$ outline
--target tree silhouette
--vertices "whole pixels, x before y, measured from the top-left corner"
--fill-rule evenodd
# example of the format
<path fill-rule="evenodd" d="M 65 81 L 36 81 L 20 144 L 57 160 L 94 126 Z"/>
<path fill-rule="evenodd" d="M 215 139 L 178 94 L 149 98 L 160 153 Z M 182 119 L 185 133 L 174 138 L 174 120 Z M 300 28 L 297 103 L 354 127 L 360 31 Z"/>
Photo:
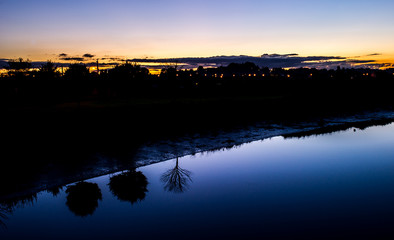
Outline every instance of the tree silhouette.
<path fill-rule="evenodd" d="M 149 70 L 145 68 L 142 68 L 140 65 L 136 64 L 124 63 L 126 64 L 119 65 L 117 66 L 109 72 L 110 76 L 111 79 L 118 80 L 131 80 L 136 79 L 140 80 L 145 78 L 149 74 Z"/>
<path fill-rule="evenodd" d="M 89 69 L 83 64 L 71 64 L 65 73 L 65 78 L 72 81 L 75 85 L 76 96 L 78 103 L 78 108 L 80 108 L 81 102 L 83 83 L 85 81 L 89 78 Z"/>
<path fill-rule="evenodd" d="M 9 71 L 8 74 L 10 76 L 14 76 L 18 78 L 18 79 L 22 79 L 27 76 L 28 71 L 32 66 L 32 64 L 30 60 L 29 59 L 25 60 L 23 58 L 20 58 L 16 59 L 10 59 L 8 62 L 8 66 L 5 68 Z"/>
<path fill-rule="evenodd" d="M 83 64 L 70 64 L 69 68 L 67 69 L 65 73 L 65 77 L 70 80 L 80 81 L 81 80 L 87 79 L 89 75 L 89 69 Z"/>
<path fill-rule="evenodd" d="M 93 215 L 94 212 L 98 206 L 98 200 L 102 200 L 102 194 L 100 189 L 97 184 L 93 183 L 84 182 L 80 182 L 76 184 L 68 187 L 66 191 L 68 195 L 66 204 L 71 212 L 73 212 L 76 216 L 85 217 L 89 215 Z"/>
<path fill-rule="evenodd" d="M 189 171 L 181 168 L 180 169 L 178 159 L 177 157 L 175 167 L 172 169 L 167 170 L 161 177 L 161 181 L 165 183 L 164 189 L 167 191 L 177 193 L 182 193 L 186 191 L 189 187 L 189 182 L 192 182 L 191 174 L 193 174 Z"/>
<path fill-rule="evenodd" d="M 57 72 L 57 67 L 53 62 L 49 61 L 48 60 L 45 64 L 41 65 L 41 66 L 38 73 L 39 77 L 43 80 L 48 80 L 53 79 L 60 76 L 59 72 Z"/>
<path fill-rule="evenodd" d="M 110 178 L 109 186 L 110 190 L 119 200 L 123 201 L 127 201 L 133 204 L 138 201 L 142 201 L 146 196 L 148 182 L 146 177 L 140 171 L 136 172 L 135 170 L 131 170 L 124 173 L 114 176 Z"/>
<path fill-rule="evenodd" d="M 27 60 L 22 59 L 24 58 L 19 58 L 17 59 L 11 59 L 8 61 L 8 65 L 7 69 L 9 70 L 20 71 L 24 71 L 32 67 L 32 65 L 31 60 L 27 59 Z"/>
<path fill-rule="evenodd" d="M 257 72 L 260 70 L 258 66 L 255 64 L 251 62 L 247 62 L 242 64 L 234 63 L 229 64 L 226 68 L 226 70 L 231 72 L 232 73 L 241 73 L 248 74 Z"/>
<path fill-rule="evenodd" d="M 160 77 L 163 78 L 167 79 L 168 80 L 174 80 L 176 78 L 177 70 L 175 67 L 169 67 L 167 68 L 163 68 L 161 71 Z"/>

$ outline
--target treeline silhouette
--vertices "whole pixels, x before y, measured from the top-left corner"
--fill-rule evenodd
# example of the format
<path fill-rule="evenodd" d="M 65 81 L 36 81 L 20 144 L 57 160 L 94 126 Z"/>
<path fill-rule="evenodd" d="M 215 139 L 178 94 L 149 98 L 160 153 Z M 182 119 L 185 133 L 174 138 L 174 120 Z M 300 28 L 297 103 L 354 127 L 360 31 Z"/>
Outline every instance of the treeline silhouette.
<path fill-rule="evenodd" d="M 260 67 L 250 62 L 241 64 L 233 63 L 225 67 L 211 68 L 200 67 L 195 70 L 181 70 L 176 67 L 169 67 L 162 70 L 160 75 L 151 75 L 149 70 L 136 64 L 126 62 L 108 70 L 89 72 L 89 68 L 82 64 L 72 64 L 62 73 L 52 62 L 48 62 L 35 71 L 27 71 L 31 66 L 29 60 L 20 59 L 9 62 L 9 73 L 0 79 L 0 88 L 1 108 L 5 111 L 17 114 L 28 112 L 33 114 L 58 112 L 70 115 L 77 113 L 79 124 L 86 120 L 89 126 L 98 121 L 108 125 L 116 117 L 118 126 L 123 119 L 128 122 L 132 121 L 138 125 L 161 126 L 153 131 L 158 131 L 169 125 L 176 125 L 177 129 L 189 129 L 191 125 L 203 128 L 217 120 L 218 125 L 271 118 L 276 119 L 302 118 L 306 116 L 367 110 L 379 108 L 391 108 L 394 103 L 394 95 L 390 92 L 394 85 L 394 69 L 385 70 L 369 69 L 344 69 L 339 67 L 335 70 L 302 68 L 290 69 Z M 179 116 L 188 121 L 179 121 Z"/>
<path fill-rule="evenodd" d="M 250 62 L 241 64 L 233 63 L 225 67 L 211 68 L 200 67 L 195 70 L 181 70 L 171 66 L 162 70 L 160 75 L 151 75 L 147 69 L 136 64 L 126 62 L 108 70 L 100 70 L 90 73 L 88 66 L 81 64 L 72 64 L 61 74 L 53 62 L 48 62 L 35 71 L 27 71 L 31 66 L 29 60 L 20 59 L 9 62 L 9 73 L 0 79 L 1 108 L 14 113 L 27 112 L 80 112 L 97 113 L 105 116 L 121 114 L 121 117 L 133 115 L 147 120 L 165 115 L 174 116 L 182 115 L 187 119 L 199 118 L 197 122 L 204 121 L 205 117 L 198 117 L 199 113 L 222 117 L 222 120 L 230 120 L 234 122 L 241 119 L 266 118 L 295 118 L 313 114 L 323 114 L 335 112 L 345 112 L 386 107 L 391 108 L 394 103 L 394 95 L 390 92 L 394 85 L 394 69 L 385 70 L 369 69 L 344 69 L 339 67 L 335 70 L 302 68 L 290 69 L 260 67 Z M 154 126 L 157 122 L 150 122 Z"/>
<path fill-rule="evenodd" d="M 210 68 L 200 67 L 196 70 L 180 70 L 175 67 L 163 68 L 159 76 L 149 74 L 149 70 L 136 64 L 128 63 L 119 65 L 112 69 L 89 73 L 88 66 L 81 64 L 71 64 L 62 74 L 53 62 L 48 62 L 35 71 L 28 71 L 32 63 L 28 60 L 18 59 L 9 61 L 9 73 L 1 78 L 1 95 L 3 106 L 10 106 L 39 103 L 46 105 L 94 100 L 129 99 L 141 98 L 158 99 L 190 98 L 249 97 L 258 97 L 302 99 L 307 99 L 311 101 L 334 102 L 339 99 L 350 101 L 356 97 L 358 101 L 373 102 L 377 100 L 392 100 L 387 88 L 392 87 L 394 78 L 392 70 L 358 69 L 343 69 L 339 67 L 335 70 L 299 68 L 287 70 L 280 68 L 270 69 L 266 67 L 261 67 L 249 62 L 242 64 L 232 63 L 226 67 Z"/>

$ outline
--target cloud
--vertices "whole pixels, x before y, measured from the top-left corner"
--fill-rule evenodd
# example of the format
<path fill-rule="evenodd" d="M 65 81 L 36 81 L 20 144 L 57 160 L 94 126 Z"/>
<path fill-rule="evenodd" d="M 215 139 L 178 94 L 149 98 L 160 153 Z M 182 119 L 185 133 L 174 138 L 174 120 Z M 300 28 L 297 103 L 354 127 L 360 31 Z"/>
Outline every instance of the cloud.
<path fill-rule="evenodd" d="M 290 54 L 264 54 L 260 57 L 265 58 L 279 58 L 294 57 L 299 55 L 295 53 L 294 53 Z"/>
<path fill-rule="evenodd" d="M 375 53 L 367 55 L 368 56 L 379 56 L 384 54 L 378 53 Z"/>
<path fill-rule="evenodd" d="M 80 57 L 66 57 L 64 58 L 60 58 L 61 60 L 70 61 L 77 61 L 81 62 L 85 60 L 84 58 Z"/>
<path fill-rule="evenodd" d="M 82 56 L 85 58 L 92 58 L 96 55 L 94 55 L 87 53 Z"/>
<path fill-rule="evenodd" d="M 65 53 L 62 53 L 58 55 L 59 59 L 65 61 L 76 61 L 81 62 L 85 61 L 94 57 L 96 55 L 94 55 L 87 53 L 82 56 L 83 57 L 77 56 L 69 56 L 69 55 Z"/>
<path fill-rule="evenodd" d="M 349 59 L 345 61 L 349 63 L 360 64 L 373 63 L 377 61 L 373 60 L 359 60 Z"/>
<path fill-rule="evenodd" d="M 104 61 L 107 60 L 111 61 L 115 61 L 120 62 L 125 60 L 123 58 L 115 57 L 105 57 L 100 59 Z"/>

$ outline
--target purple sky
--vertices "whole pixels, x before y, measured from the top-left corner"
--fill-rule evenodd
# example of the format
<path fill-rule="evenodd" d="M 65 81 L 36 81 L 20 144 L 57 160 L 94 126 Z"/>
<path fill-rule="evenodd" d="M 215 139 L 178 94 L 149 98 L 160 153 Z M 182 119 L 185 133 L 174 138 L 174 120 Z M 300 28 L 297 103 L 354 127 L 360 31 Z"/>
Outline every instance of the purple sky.
<path fill-rule="evenodd" d="M 70 0 L 64 1 L 34 0 L 0 0 L 0 58 L 11 58 L 22 57 L 37 60 L 57 60 L 59 53 L 66 53 L 71 56 L 81 56 L 86 53 L 101 57 L 141 58 L 204 57 L 222 55 L 242 55 L 259 56 L 265 53 L 297 53 L 303 56 L 341 56 L 360 59 L 371 59 L 370 53 L 378 53 L 372 58 L 380 62 L 394 62 L 394 0 L 376 0 L 372 1 L 358 0 L 316 0 L 312 1 L 300 0 L 277 0 L 273 1 L 255 0 L 212 0 L 208 1 L 154 0 L 135 1 L 125 0 Z"/>

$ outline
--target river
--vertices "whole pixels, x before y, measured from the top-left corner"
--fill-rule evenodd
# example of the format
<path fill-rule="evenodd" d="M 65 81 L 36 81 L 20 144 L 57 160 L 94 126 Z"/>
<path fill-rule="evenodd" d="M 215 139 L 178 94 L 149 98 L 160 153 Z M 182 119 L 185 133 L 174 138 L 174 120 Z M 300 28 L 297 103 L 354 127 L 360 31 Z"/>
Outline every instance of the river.
<path fill-rule="evenodd" d="M 384 126 L 375 126 L 362 130 L 354 128 L 332 133 L 300 137 L 286 137 L 280 136 L 213 151 L 199 153 L 95 178 L 44 191 L 16 201 L 2 202 L 1 207 L 0 239 L 332 239 L 393 238 L 394 209 L 394 123 Z"/>

